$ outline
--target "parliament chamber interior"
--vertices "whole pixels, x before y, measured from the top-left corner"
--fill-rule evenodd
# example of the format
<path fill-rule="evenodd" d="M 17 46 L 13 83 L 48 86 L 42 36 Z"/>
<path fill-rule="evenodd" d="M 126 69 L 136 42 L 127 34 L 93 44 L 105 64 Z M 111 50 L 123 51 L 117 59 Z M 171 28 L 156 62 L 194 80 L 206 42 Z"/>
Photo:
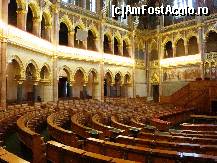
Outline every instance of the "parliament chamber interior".
<path fill-rule="evenodd" d="M 217 6 L 217 0 L 0 0 L 0 159 L 2 163 L 99 163 L 109 162 L 116 163 L 134 163 L 138 162 L 153 163 L 212 163 L 217 162 Z M 112 17 L 113 7 L 122 5 L 156 7 L 170 5 L 176 7 L 207 7 L 210 11 L 209 15 L 176 16 L 172 15 L 153 15 L 149 14 L 129 15 L 125 19 L 119 15 Z"/>

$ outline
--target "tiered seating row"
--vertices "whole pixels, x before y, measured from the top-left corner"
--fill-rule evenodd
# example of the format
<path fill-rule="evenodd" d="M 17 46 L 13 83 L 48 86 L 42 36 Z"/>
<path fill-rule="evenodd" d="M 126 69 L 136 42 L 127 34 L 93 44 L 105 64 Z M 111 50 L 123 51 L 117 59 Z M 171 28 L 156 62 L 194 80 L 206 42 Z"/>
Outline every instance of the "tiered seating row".
<path fill-rule="evenodd" d="M 41 163 L 46 162 L 46 146 L 42 136 L 39 135 L 41 134 L 36 133 L 34 129 L 37 127 L 34 125 L 38 125 L 41 123 L 35 123 L 35 119 L 37 121 L 44 120 L 42 119 L 46 120 L 47 119 L 43 117 L 46 117 L 55 110 L 44 108 L 40 110 L 37 110 L 34 112 L 27 114 L 24 116 L 20 117 L 17 121 L 18 130 L 18 134 L 20 141 L 30 149 L 32 150 L 32 162 L 35 163 L 39 162 Z"/>

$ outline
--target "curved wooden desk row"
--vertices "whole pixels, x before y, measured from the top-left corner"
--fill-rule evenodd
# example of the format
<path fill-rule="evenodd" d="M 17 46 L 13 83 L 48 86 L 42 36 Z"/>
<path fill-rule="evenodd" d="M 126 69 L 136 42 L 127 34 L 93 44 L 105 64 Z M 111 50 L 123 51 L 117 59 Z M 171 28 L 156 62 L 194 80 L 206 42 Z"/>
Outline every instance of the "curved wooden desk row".
<path fill-rule="evenodd" d="M 43 110 L 35 112 L 35 115 L 34 113 L 26 114 L 26 115 L 21 117 L 17 120 L 18 132 L 19 140 L 26 146 L 30 149 L 32 150 L 33 157 L 32 160 L 33 163 L 38 163 L 38 162 L 42 163 L 46 162 L 46 155 L 45 157 L 46 150 L 46 146 L 44 142 L 43 137 L 39 136 L 41 135 L 33 131 L 29 128 L 27 127 L 28 121 L 29 121 L 37 116 L 42 116 L 42 117 L 49 114 L 51 110 L 49 109 L 43 109 Z M 38 114 L 39 113 L 41 114 Z"/>
<path fill-rule="evenodd" d="M 187 130 L 171 130 L 170 129 L 169 134 L 170 134 L 174 136 L 180 136 L 191 137 L 206 138 L 217 139 L 217 132 L 190 132 L 191 131 L 193 130 L 188 130 L 189 132 L 182 132 Z"/>
<path fill-rule="evenodd" d="M 178 161 L 183 162 L 194 162 L 198 161 L 206 163 L 209 162 L 209 163 L 217 161 L 217 156 L 206 155 L 202 154 L 189 153 L 179 152 L 170 150 L 150 149 L 152 148 L 139 147 L 135 146 L 116 143 L 101 140 L 92 138 L 88 138 L 86 142 L 85 143 L 85 150 L 88 151 L 112 157 L 120 158 L 134 161 L 145 162 L 150 162 L 163 163 L 167 162 L 174 163 Z"/>
<path fill-rule="evenodd" d="M 141 132 L 138 134 L 138 138 L 147 139 L 149 139 L 157 141 L 157 140 L 160 141 L 174 142 L 181 143 L 200 144 L 207 145 L 217 145 L 217 139 L 205 138 L 193 137 L 177 136 L 166 134 L 162 133 L 164 134 L 158 133 L 149 133 Z"/>
<path fill-rule="evenodd" d="M 206 134 L 213 135 L 217 135 L 217 131 L 202 131 L 188 130 L 175 130 L 179 133 L 190 134 Z"/>
<path fill-rule="evenodd" d="M 182 143 L 174 142 L 160 141 L 156 141 L 148 139 L 144 139 L 136 138 L 126 136 L 118 135 L 120 136 L 116 137 L 115 142 L 123 144 L 127 144 L 131 145 L 138 146 L 155 149 L 172 150 L 174 150 L 180 152 L 189 152 L 193 153 L 193 152 L 198 154 L 203 153 L 201 154 L 216 155 L 217 157 L 217 146 L 215 145 L 204 145 L 196 144 Z"/>
<path fill-rule="evenodd" d="M 0 148 L 0 162 L 5 163 L 29 163 L 29 162 L 13 154 L 2 148 Z"/>
<path fill-rule="evenodd" d="M 103 124 L 103 122 L 101 122 L 101 118 L 100 115 L 97 114 L 93 116 L 92 119 L 92 124 L 93 128 L 97 130 L 102 131 L 105 138 L 112 137 L 114 133 L 112 130 L 116 128 L 109 126 Z M 125 130 L 119 130 L 118 132 L 121 134 L 123 134 Z"/>
<path fill-rule="evenodd" d="M 57 124 L 56 125 L 56 121 L 60 120 L 59 118 L 59 114 L 62 112 L 56 112 L 58 113 L 54 113 L 49 116 L 48 115 L 47 121 L 48 131 L 49 135 L 57 141 L 62 143 L 66 145 L 68 145 L 74 147 L 78 147 L 78 141 L 77 134 L 76 134 L 71 131 L 63 129 L 62 127 Z"/>
<path fill-rule="evenodd" d="M 47 160 L 48 160 L 54 163 L 70 163 L 68 162 L 77 163 L 88 163 L 86 162 L 93 163 L 137 163 L 134 161 L 130 161 L 117 158 L 110 157 L 94 153 L 83 150 L 65 145 L 54 141 L 51 141 L 47 142 Z"/>
<path fill-rule="evenodd" d="M 126 135 L 130 135 L 131 133 L 130 129 L 131 130 L 133 128 L 135 128 L 135 127 L 123 124 L 119 122 L 118 123 L 118 118 L 116 116 L 112 116 L 111 119 L 111 123 L 112 127 L 118 128 L 119 129 L 124 130 L 123 134 Z M 141 128 L 137 128 L 139 131 L 143 131 L 143 129 Z"/>
<path fill-rule="evenodd" d="M 194 124 L 184 123 L 180 125 L 182 130 L 188 130 L 203 131 L 217 131 L 217 125 L 211 124 Z"/>
<path fill-rule="evenodd" d="M 92 131 L 96 132 L 92 134 L 97 134 L 98 138 L 103 139 L 104 139 L 103 135 L 104 136 L 102 131 L 95 130 L 92 128 L 85 126 L 84 125 L 80 123 L 80 118 L 82 118 L 78 115 L 80 114 L 74 114 L 71 118 L 71 126 L 73 130 L 76 133 L 81 136 L 85 138 L 91 137 L 91 133 Z"/>

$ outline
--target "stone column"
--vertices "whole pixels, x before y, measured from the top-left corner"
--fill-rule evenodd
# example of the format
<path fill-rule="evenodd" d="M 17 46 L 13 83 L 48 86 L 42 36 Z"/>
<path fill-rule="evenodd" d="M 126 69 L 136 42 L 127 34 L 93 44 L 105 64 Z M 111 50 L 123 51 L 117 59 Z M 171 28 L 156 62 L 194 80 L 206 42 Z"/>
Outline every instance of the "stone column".
<path fill-rule="evenodd" d="M 52 25 L 51 27 L 51 25 L 49 26 L 45 26 L 45 38 L 47 41 L 51 41 Z"/>
<path fill-rule="evenodd" d="M 22 99 L 23 85 L 23 81 L 18 81 L 17 86 L 17 103 L 22 103 Z"/>
<path fill-rule="evenodd" d="M 100 49 L 99 45 L 100 47 L 99 41 L 101 40 L 99 38 L 95 38 L 94 41 L 95 46 L 96 50 L 97 51 L 101 50 Z"/>
<path fill-rule="evenodd" d="M 102 7 L 101 4 L 102 6 L 102 1 L 98 0 L 96 0 L 96 12 L 100 14 L 101 14 Z"/>
<path fill-rule="evenodd" d="M 87 83 L 85 82 L 83 86 L 83 96 L 85 100 L 87 96 Z"/>
<path fill-rule="evenodd" d="M 72 81 L 70 82 L 69 83 L 69 88 L 68 86 L 69 90 L 69 97 L 72 98 L 73 96 L 73 86 L 74 82 Z"/>
<path fill-rule="evenodd" d="M 78 43 L 82 43 L 83 45 L 83 47 L 86 51 L 87 49 L 87 41 L 83 41 Z"/>
<path fill-rule="evenodd" d="M 81 0 L 82 2 L 82 8 L 86 10 L 86 0 Z"/>
<path fill-rule="evenodd" d="M 204 65 L 205 61 L 204 63 L 205 59 L 205 55 L 206 41 L 204 37 L 204 31 L 203 27 L 199 27 L 198 33 L 199 39 L 198 37 L 198 42 L 199 54 L 201 55 L 201 59 L 202 63 L 200 67 L 201 71 L 201 78 L 204 79 L 205 77 L 205 67 Z M 201 19 L 200 22 L 202 21 Z"/>
<path fill-rule="evenodd" d="M 7 34 L 7 29 L 2 29 L 2 31 L 0 31 L 0 33 L 2 32 L 3 37 L 1 38 L 0 47 L 0 64 L 1 66 L 0 73 L 1 91 L 0 96 L 1 94 L 1 98 L 0 105 L 4 108 L 2 109 L 6 109 L 6 100 L 7 96 L 6 87 L 6 74 L 7 52 L 7 38 L 6 40 Z M 8 24 L 8 0 L 3 0 L 1 4 L 1 11 L 3 11 L 2 13 L 2 17 L 0 19 L 6 24 Z"/>
<path fill-rule="evenodd" d="M 131 59 L 132 57 L 132 47 L 131 46 L 127 46 L 127 49 L 128 55 Z"/>
<path fill-rule="evenodd" d="M 189 55 L 188 54 L 188 45 L 186 40 L 184 43 L 185 52 L 185 56 Z"/>
<path fill-rule="evenodd" d="M 111 51 L 114 56 L 114 38 L 111 38 Z M 110 46 L 110 45 L 109 44 L 109 46 Z"/>
<path fill-rule="evenodd" d="M 114 54 L 113 45 L 111 40 L 109 43 L 109 53 L 110 53 Z"/>
<path fill-rule="evenodd" d="M 53 15 L 53 21 L 52 19 L 53 23 L 51 24 L 53 24 L 51 41 L 54 46 L 57 46 L 59 43 L 59 11 L 60 5 L 61 4 L 58 3 L 54 4 L 52 9 Z M 58 99 L 58 68 L 57 64 L 58 56 L 56 52 L 54 52 L 52 60 L 53 62 L 53 101 L 55 101 L 55 103 Z"/>
<path fill-rule="evenodd" d="M 74 32 L 70 31 L 69 33 L 68 31 L 68 46 L 70 47 L 74 47 Z"/>
<path fill-rule="evenodd" d="M 41 22 L 40 18 L 33 18 L 33 32 L 32 32 L 35 36 L 40 37 L 41 35 Z"/>
<path fill-rule="evenodd" d="M 19 9 L 21 10 L 17 10 L 17 27 L 22 30 L 25 31 L 26 31 L 26 23 L 27 15 L 27 11 L 23 9 Z"/>
<path fill-rule="evenodd" d="M 173 55 L 171 56 L 176 57 L 176 47 L 173 43 L 172 47 L 173 51 Z"/>
<path fill-rule="evenodd" d="M 121 56 L 123 56 L 123 44 L 119 44 L 121 45 L 118 45 L 118 49 L 120 57 Z"/>
<path fill-rule="evenodd" d="M 38 81 L 35 81 L 33 84 L 33 102 L 37 102 L 38 90 L 38 83 L 39 85 Z"/>

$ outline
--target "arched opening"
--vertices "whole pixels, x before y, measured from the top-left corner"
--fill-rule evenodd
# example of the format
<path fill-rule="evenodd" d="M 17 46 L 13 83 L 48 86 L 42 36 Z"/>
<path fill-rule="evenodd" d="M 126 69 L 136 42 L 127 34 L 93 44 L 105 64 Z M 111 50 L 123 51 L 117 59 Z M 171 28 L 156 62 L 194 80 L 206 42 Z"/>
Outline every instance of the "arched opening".
<path fill-rule="evenodd" d="M 158 59 L 158 53 L 157 49 L 152 49 L 150 54 L 149 61 L 159 60 Z"/>
<path fill-rule="evenodd" d="M 179 39 L 177 42 L 176 47 L 176 57 L 185 56 L 185 51 L 184 40 L 183 39 Z"/>
<path fill-rule="evenodd" d="M 16 13 L 17 9 L 17 5 L 16 0 L 10 0 L 10 2 L 8 6 L 8 12 L 9 10 L 8 15 L 8 24 L 15 26 L 17 26 L 17 11 Z"/>
<path fill-rule="evenodd" d="M 114 39 L 114 53 L 115 55 L 119 55 L 119 43 L 117 38 L 115 36 Z"/>
<path fill-rule="evenodd" d="M 95 99 L 96 95 L 96 80 L 97 74 L 93 71 L 91 71 L 88 76 L 88 80 L 87 91 L 87 96 L 88 98 L 92 98 Z"/>
<path fill-rule="evenodd" d="M 67 69 L 64 68 L 60 70 L 59 75 L 58 90 L 58 97 L 59 99 L 63 99 L 69 97 L 70 97 L 70 93 L 72 92 L 70 92 L 69 83 L 69 77 L 70 79 L 69 75 L 69 71 L 68 73 Z"/>
<path fill-rule="evenodd" d="M 189 40 L 188 43 L 188 55 L 194 55 L 199 53 L 198 45 L 197 38 L 196 36 L 192 36 Z"/>
<path fill-rule="evenodd" d="M 173 56 L 173 51 L 172 42 L 170 41 L 168 41 L 165 46 L 164 54 L 164 58 L 172 58 Z"/>
<path fill-rule="evenodd" d="M 87 44 L 87 49 L 90 50 L 96 51 L 95 39 L 96 39 L 92 31 L 90 30 L 88 30 Z"/>
<path fill-rule="evenodd" d="M 129 74 L 126 74 L 124 77 L 124 84 L 122 88 L 122 97 L 129 97 L 130 95 L 130 91 L 129 93 L 130 89 L 129 91 L 130 78 Z"/>
<path fill-rule="evenodd" d="M 107 35 L 104 35 L 104 40 L 103 45 L 104 49 L 104 53 L 111 53 L 112 49 L 111 51 L 111 41 Z"/>
<path fill-rule="evenodd" d="M 122 78 L 121 80 L 121 76 L 118 72 L 115 76 L 115 86 L 113 92 L 116 98 L 117 97 L 121 97 L 122 95 L 122 90 L 121 92 L 122 87 L 121 89 L 122 85 L 121 86 L 122 83 L 121 82 Z"/>
<path fill-rule="evenodd" d="M 104 96 L 109 97 L 113 96 L 112 95 L 111 93 L 112 91 L 112 77 L 110 73 L 108 71 L 105 75 L 104 80 Z"/>
<path fill-rule="evenodd" d="M 123 56 L 128 57 L 129 57 L 129 49 L 128 48 L 129 46 L 125 40 L 123 40 Z"/>
<path fill-rule="evenodd" d="M 73 97 L 75 97 L 83 99 L 87 97 L 87 91 L 86 87 L 87 88 L 85 84 L 84 78 L 84 74 L 80 69 L 78 70 L 77 70 L 74 77 L 75 79 L 75 84 L 73 86 Z"/>
<path fill-rule="evenodd" d="M 45 20 L 44 15 L 42 15 L 41 26 L 41 37 L 42 39 L 46 39 L 46 34 L 45 31 L 46 33 L 45 26 L 46 28 L 45 24 Z"/>
<path fill-rule="evenodd" d="M 60 23 L 59 38 L 59 45 L 69 46 L 68 45 L 68 28 L 66 24 L 62 22 Z"/>
<path fill-rule="evenodd" d="M 49 78 L 49 74 L 50 74 L 48 69 L 47 66 L 43 66 L 40 72 L 40 76 L 41 80 L 48 80 Z"/>
<path fill-rule="evenodd" d="M 206 41 L 206 51 L 207 53 L 212 52 L 217 52 L 217 45 L 216 47 L 217 43 L 217 33 L 213 31 L 212 31 L 208 33 Z"/>
<path fill-rule="evenodd" d="M 36 84 L 35 86 L 35 83 L 34 83 L 37 78 L 36 72 L 36 68 L 34 64 L 33 63 L 29 63 L 26 68 L 25 74 L 26 78 L 26 79 L 23 84 L 24 88 L 23 89 L 24 95 L 24 99 L 25 101 L 29 101 L 33 102 L 37 101 L 38 92 L 38 88 Z"/>
<path fill-rule="evenodd" d="M 40 74 L 40 79 L 41 81 L 39 85 L 39 92 L 37 98 L 38 101 L 51 101 L 52 99 L 53 98 L 49 96 L 52 94 L 51 90 L 51 86 L 49 84 L 50 80 L 49 82 L 50 78 L 50 73 L 48 67 L 44 65 L 41 69 Z"/>
<path fill-rule="evenodd" d="M 21 69 L 19 63 L 14 59 L 10 62 L 9 63 L 7 67 L 7 103 L 11 104 L 12 103 L 21 102 L 22 97 L 22 93 L 20 97 L 17 96 L 21 94 L 18 94 L 18 91 L 22 91 L 23 90 L 19 90 L 19 85 L 17 81 L 18 80 L 19 80 L 21 76 L 20 72 L 21 74 Z M 20 100 L 20 101 L 18 100 L 19 98 Z"/>
<path fill-rule="evenodd" d="M 33 13 L 31 8 L 29 6 L 28 9 L 27 17 L 26 26 L 26 31 L 30 33 L 33 33 Z"/>

